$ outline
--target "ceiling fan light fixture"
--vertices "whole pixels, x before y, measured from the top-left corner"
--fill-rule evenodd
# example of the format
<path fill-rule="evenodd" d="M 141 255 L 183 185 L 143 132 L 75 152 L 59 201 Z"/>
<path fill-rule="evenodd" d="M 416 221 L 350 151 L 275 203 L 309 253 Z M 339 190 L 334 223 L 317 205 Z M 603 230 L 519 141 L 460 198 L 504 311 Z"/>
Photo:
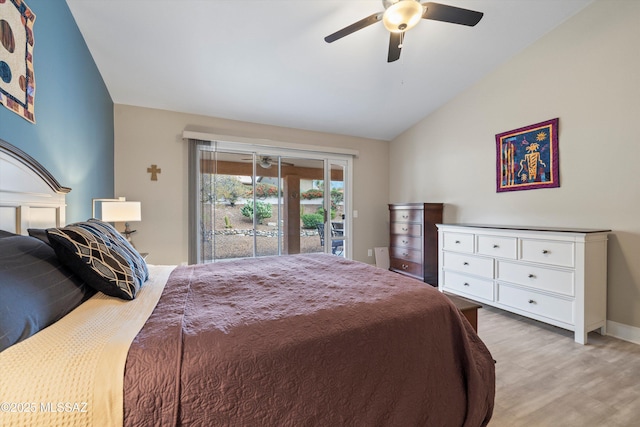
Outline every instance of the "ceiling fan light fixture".
<path fill-rule="evenodd" d="M 404 32 L 416 26 L 420 21 L 424 12 L 423 6 L 415 0 L 401 0 L 389 6 L 384 12 L 382 20 L 385 27 L 388 31 L 396 33 L 400 32 Z"/>
<path fill-rule="evenodd" d="M 259 165 L 263 168 L 267 169 L 271 167 L 272 163 L 270 158 L 265 156 L 260 159 Z"/>

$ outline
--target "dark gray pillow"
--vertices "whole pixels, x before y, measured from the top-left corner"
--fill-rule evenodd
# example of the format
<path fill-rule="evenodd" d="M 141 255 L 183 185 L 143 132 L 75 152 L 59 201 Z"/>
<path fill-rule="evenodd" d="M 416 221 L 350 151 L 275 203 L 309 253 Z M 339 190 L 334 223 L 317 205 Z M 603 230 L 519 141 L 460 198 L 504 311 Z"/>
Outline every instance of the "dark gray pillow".
<path fill-rule="evenodd" d="M 85 222 L 75 223 L 62 228 L 47 229 L 47 236 L 60 261 L 91 286 L 107 295 L 129 300 L 133 300 L 139 290 L 148 278 L 148 269 L 145 261 L 121 234 L 110 225 L 98 220 L 92 219 Z"/>
<path fill-rule="evenodd" d="M 16 236 L 17 234 L 3 230 L 0 230 L 0 238 Z"/>
<path fill-rule="evenodd" d="M 40 330 L 57 321 L 95 293 L 92 289 L 59 262 L 52 248 L 39 240 L 26 236 L 15 235 L 0 239 L 0 351 L 31 336 Z"/>
<path fill-rule="evenodd" d="M 50 243 L 45 229 L 34 229 L 31 228 L 27 229 L 29 236 L 39 239 L 48 245 L 50 245 Z"/>

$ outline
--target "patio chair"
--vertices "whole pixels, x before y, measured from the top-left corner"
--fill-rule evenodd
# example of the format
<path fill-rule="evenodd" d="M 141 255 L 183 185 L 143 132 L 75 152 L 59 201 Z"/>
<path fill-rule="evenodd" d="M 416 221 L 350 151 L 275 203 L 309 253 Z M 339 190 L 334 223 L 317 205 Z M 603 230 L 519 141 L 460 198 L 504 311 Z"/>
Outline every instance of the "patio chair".
<path fill-rule="evenodd" d="M 337 255 L 342 255 L 344 248 L 344 240 L 336 240 L 332 239 L 331 242 L 332 250 L 332 254 Z M 322 223 L 317 224 L 318 233 L 320 237 L 321 247 L 325 248 L 324 247 L 325 243 L 325 237 L 324 228 L 326 224 Z M 337 232 L 332 225 L 331 230 L 331 236 L 338 236 L 342 235 L 342 231 Z"/>

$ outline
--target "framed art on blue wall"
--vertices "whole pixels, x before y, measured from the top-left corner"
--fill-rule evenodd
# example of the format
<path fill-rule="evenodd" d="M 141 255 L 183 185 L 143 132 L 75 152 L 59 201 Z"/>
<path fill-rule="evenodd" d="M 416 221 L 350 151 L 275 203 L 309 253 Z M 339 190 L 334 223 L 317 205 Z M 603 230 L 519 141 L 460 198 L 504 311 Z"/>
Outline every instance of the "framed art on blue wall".
<path fill-rule="evenodd" d="M 497 192 L 515 191 L 522 190 L 559 187 L 558 123 L 560 119 L 557 118 L 501 133 L 496 135 L 496 182 Z"/>
<path fill-rule="evenodd" d="M 33 26 L 35 19 L 35 15 L 23 0 L 0 0 L 0 104 L 31 122 L 35 123 L 34 107 L 35 89 L 35 81 L 33 63 L 33 55 L 34 41 Z"/>

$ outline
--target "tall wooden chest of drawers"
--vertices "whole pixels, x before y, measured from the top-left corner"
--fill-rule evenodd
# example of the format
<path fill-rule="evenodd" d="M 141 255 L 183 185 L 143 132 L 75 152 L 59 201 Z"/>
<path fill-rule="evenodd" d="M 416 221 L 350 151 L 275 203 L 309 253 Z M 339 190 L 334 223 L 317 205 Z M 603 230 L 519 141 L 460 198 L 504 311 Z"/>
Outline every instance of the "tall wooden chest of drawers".
<path fill-rule="evenodd" d="M 602 334 L 606 334 L 607 278 L 607 239 L 609 230 L 469 225 L 439 224 L 440 275 L 439 289 L 573 331 L 576 343 L 586 344 L 588 332 L 599 329 Z"/>
<path fill-rule="evenodd" d="M 438 285 L 438 234 L 436 224 L 442 223 L 443 203 L 401 203 L 399 204 L 389 204 L 390 216 L 390 270 L 419 279 L 434 286 Z"/>

